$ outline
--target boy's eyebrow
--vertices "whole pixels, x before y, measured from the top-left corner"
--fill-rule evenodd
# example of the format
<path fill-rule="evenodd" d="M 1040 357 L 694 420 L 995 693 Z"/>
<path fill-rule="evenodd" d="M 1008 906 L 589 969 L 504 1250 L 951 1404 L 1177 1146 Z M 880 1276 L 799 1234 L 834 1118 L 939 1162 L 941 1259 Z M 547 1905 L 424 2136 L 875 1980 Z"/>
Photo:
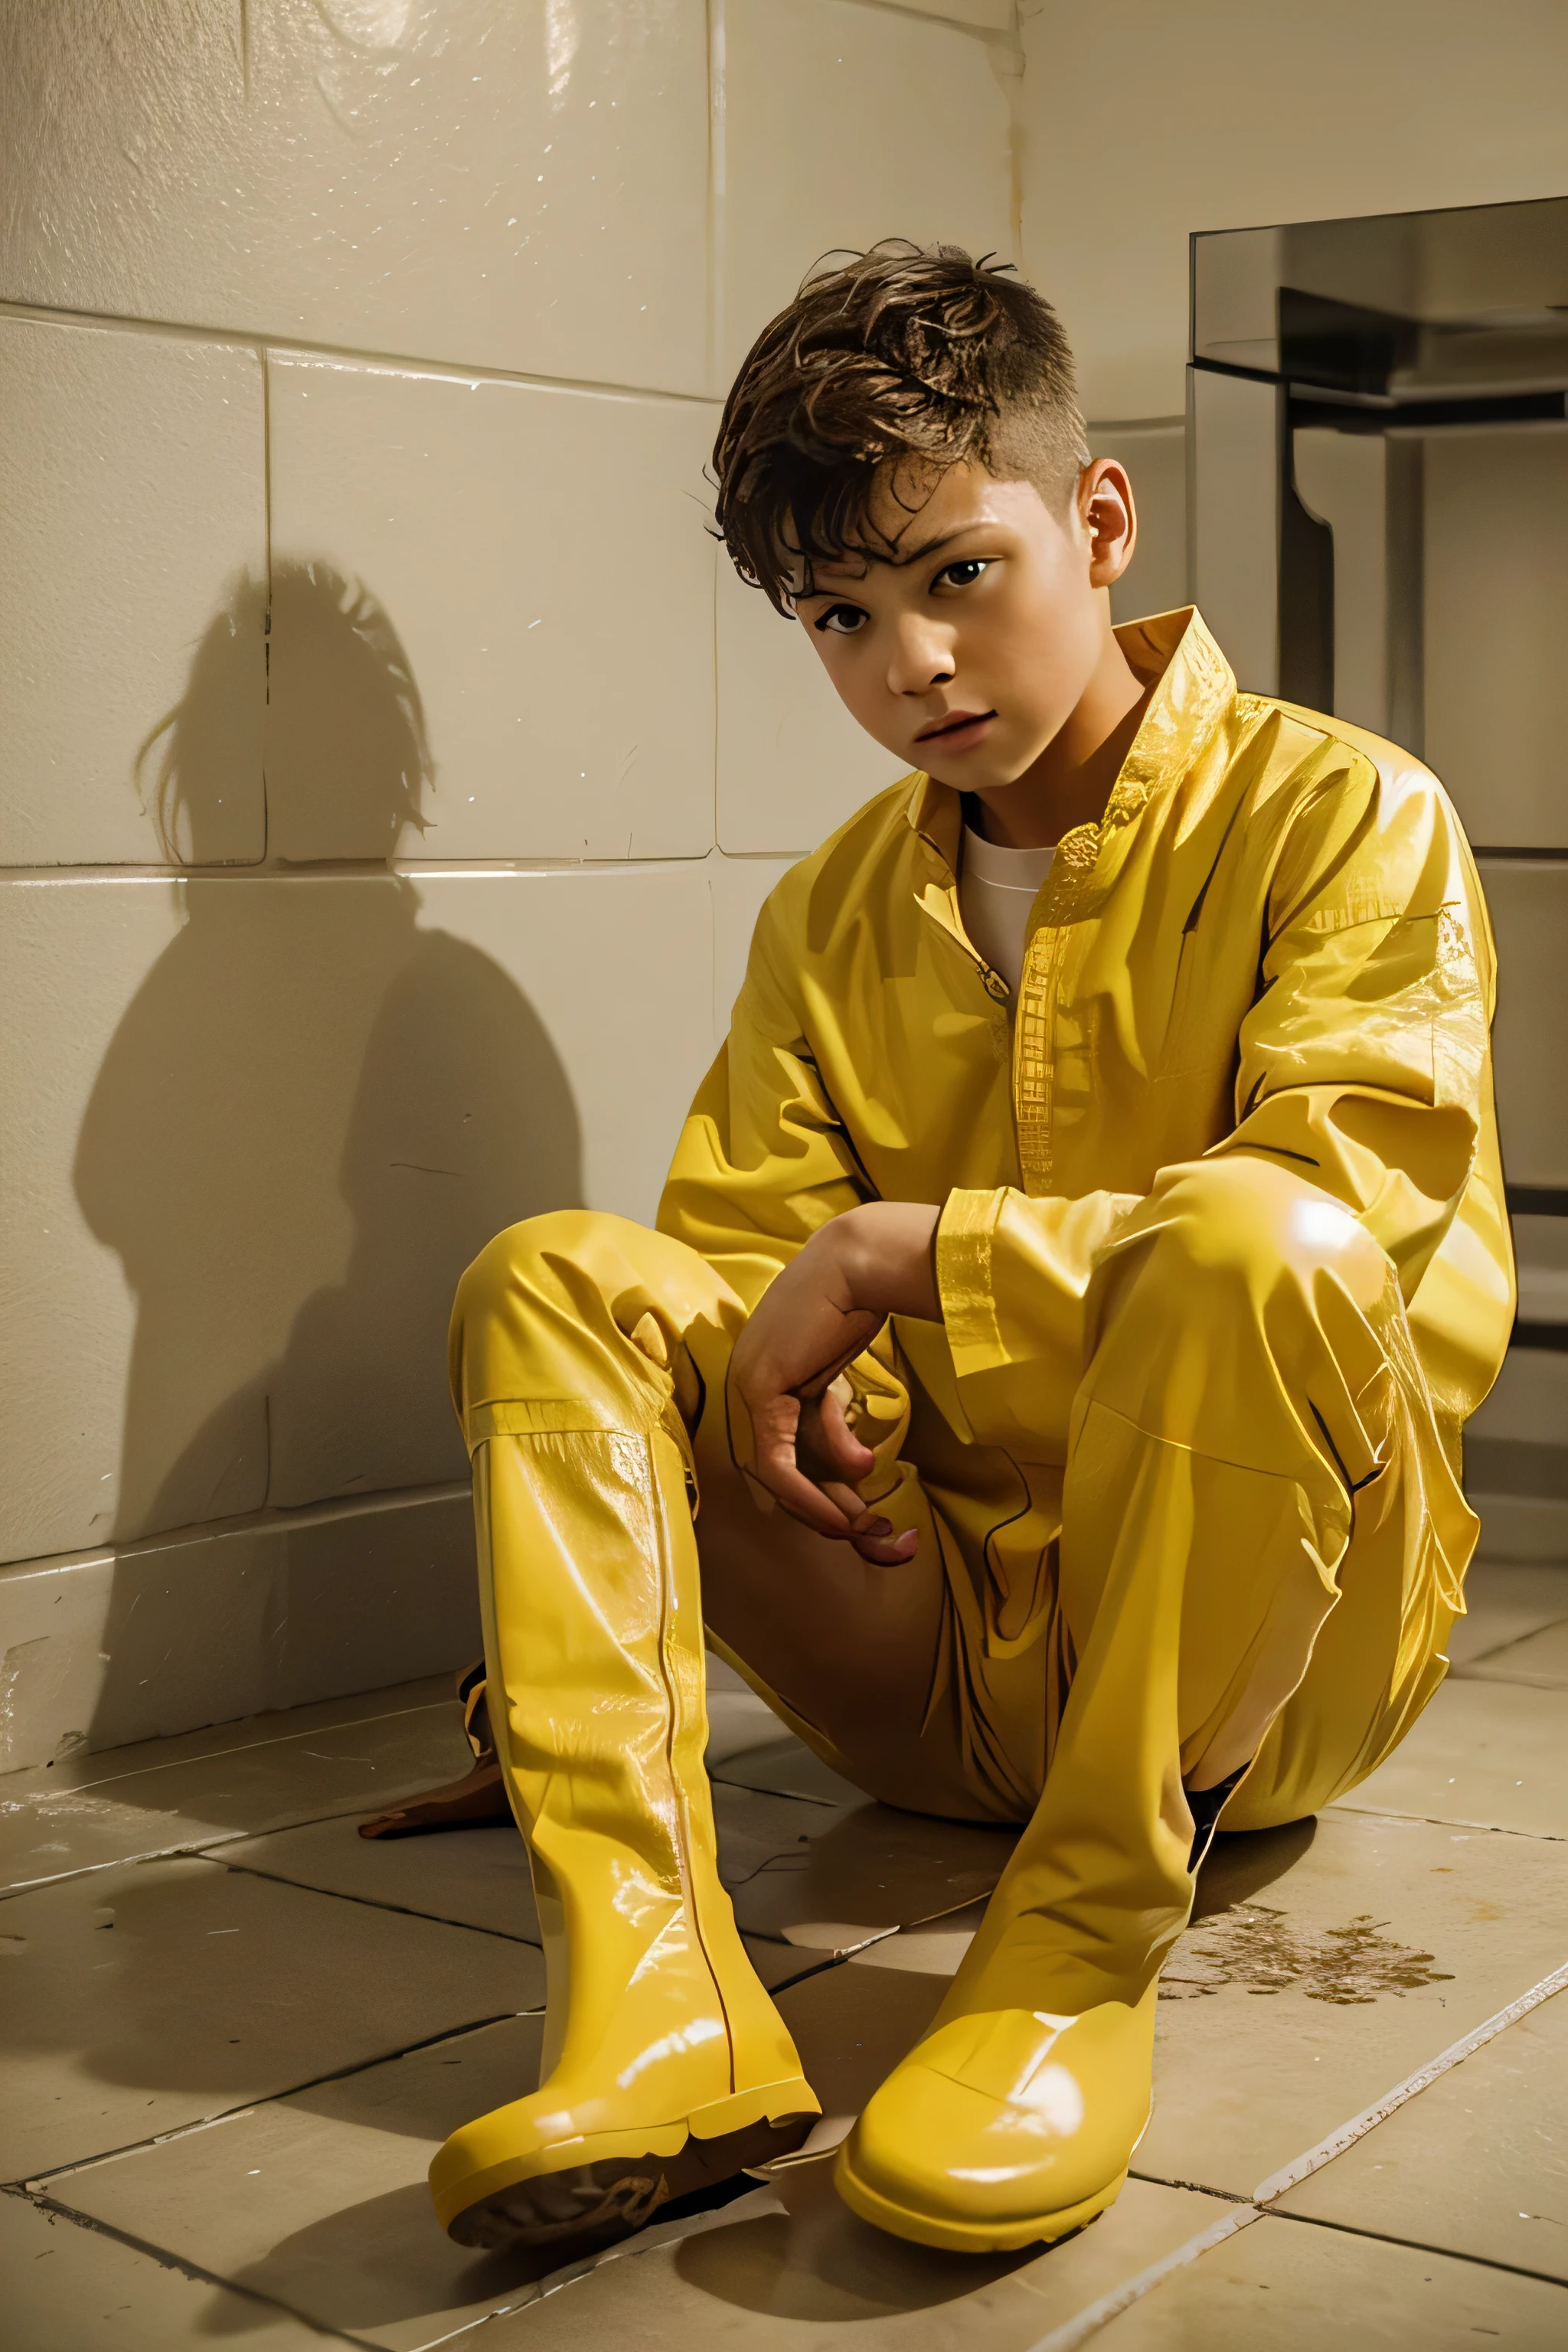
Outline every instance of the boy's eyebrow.
<path fill-rule="evenodd" d="M 983 519 L 976 519 L 938 537 L 917 545 L 905 555 L 883 553 L 872 549 L 857 549 L 856 552 L 868 563 L 879 563 L 893 569 L 907 568 L 921 562 L 971 530 L 984 527 Z M 830 596 L 841 602 L 845 592 L 826 588 L 814 588 L 797 594 L 795 601 L 800 603 Z"/>

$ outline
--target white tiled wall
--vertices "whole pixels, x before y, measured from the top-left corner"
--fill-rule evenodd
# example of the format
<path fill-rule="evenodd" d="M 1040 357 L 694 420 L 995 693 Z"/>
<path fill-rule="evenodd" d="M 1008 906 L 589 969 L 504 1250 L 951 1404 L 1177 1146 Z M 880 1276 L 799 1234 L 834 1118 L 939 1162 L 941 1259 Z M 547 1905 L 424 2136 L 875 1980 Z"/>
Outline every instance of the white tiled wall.
<path fill-rule="evenodd" d="M 731 366 L 822 248 L 895 233 L 1014 252 L 1017 37 L 1008 0 L 193 0 L 181 8 L 12 10 L 0 80 L 0 972 L 7 1127 L 0 1233 L 7 1314 L 0 1415 L 0 1710 L 12 1765 L 451 1664 L 475 1646 L 462 1456 L 445 1398 L 444 1326 L 456 1274 L 489 1233 L 520 1214 L 579 1200 L 648 1217 L 683 1107 L 727 1020 L 758 905 L 782 871 L 892 773 L 844 719 L 805 648 L 715 553 L 703 474 Z"/>
<path fill-rule="evenodd" d="M 255 350 L 207 340 L 105 330 L 0 313 L 0 866 L 156 861 L 166 856 L 157 830 L 158 725 L 183 693 L 193 649 L 236 580 L 264 569 L 267 530 L 262 365 Z M 213 861 L 258 858 L 264 848 L 261 738 L 265 682 L 265 604 L 257 599 L 238 616 L 225 664 L 226 746 L 204 855 Z"/>

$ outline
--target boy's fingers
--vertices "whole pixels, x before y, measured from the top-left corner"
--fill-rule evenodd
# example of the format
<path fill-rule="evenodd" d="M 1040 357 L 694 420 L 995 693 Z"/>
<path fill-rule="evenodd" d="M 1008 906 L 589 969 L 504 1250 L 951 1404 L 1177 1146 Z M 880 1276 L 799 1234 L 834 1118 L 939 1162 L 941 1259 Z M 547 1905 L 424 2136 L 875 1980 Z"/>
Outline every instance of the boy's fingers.
<path fill-rule="evenodd" d="M 851 1483 L 868 1475 L 875 1465 L 875 1454 L 855 1433 L 847 1421 L 845 1401 L 834 1387 L 824 1394 L 818 1411 L 821 1441 L 834 1468 Z"/>
<path fill-rule="evenodd" d="M 852 1547 L 858 1555 L 871 1564 L 889 1567 L 906 1564 L 914 1558 L 918 1548 L 918 1530 L 910 1528 L 896 1538 L 879 1538 L 868 1535 L 858 1535 L 851 1538 Z"/>

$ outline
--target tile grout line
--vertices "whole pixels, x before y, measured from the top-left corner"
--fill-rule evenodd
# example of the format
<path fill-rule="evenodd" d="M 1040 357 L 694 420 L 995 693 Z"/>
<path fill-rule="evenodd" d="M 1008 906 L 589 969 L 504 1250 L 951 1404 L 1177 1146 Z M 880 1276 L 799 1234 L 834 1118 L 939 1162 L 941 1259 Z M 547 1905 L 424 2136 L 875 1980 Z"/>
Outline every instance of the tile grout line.
<path fill-rule="evenodd" d="M 542 373 L 320 341 L 244 327 L 228 328 L 0 299 L 0 318 L 78 327 L 90 331 L 123 331 L 226 349 L 251 350 L 261 359 L 306 360 L 471 384 L 487 383 L 627 402 L 662 402 L 716 409 L 721 404 L 715 394 L 556 375 Z"/>
<path fill-rule="evenodd" d="M 254 1839 L 288 1834 L 295 1831 L 354 1818 L 366 1811 L 357 1801 L 337 1811 L 275 1823 L 263 1829 L 227 1829 L 219 1831 L 205 1844 L 188 1839 L 180 1843 L 115 1856 L 31 1880 L 16 1882 L 0 1888 L 0 1903 L 47 1888 L 58 1887 L 104 1871 L 178 1859 L 213 1859 L 223 1847 Z M 334 1893 L 338 1890 L 310 1888 L 298 1880 L 281 1880 L 307 1891 Z"/>
<path fill-rule="evenodd" d="M 1426 1825 L 1466 1830 L 1486 1834 L 1521 1837 L 1542 1843 L 1563 1843 L 1565 1836 L 1563 1832 L 1531 1831 L 1460 1816 L 1432 1816 L 1396 1811 L 1386 1806 L 1358 1806 L 1345 1799 L 1336 1799 L 1324 1811 L 1342 1811 L 1363 1818 L 1419 1822 Z"/>
<path fill-rule="evenodd" d="M 1230 2212 L 1031 2345 L 1027 2352 L 1073 2352 L 1112 2319 L 1149 2294 L 1168 2276 L 1265 2216 L 1270 2202 L 1342 2153 L 1431 2083 L 1568 1985 L 1568 1963 L 1564 1963 L 1515 2000 L 1476 2027 L 1315 2146 L 1259 2183 L 1250 2199 L 1237 2202 Z"/>
<path fill-rule="evenodd" d="M 544 2015 L 542 2009 L 495 2013 L 442 2030 L 412 2042 L 340 2068 L 151 2136 L 0 2184 L 0 2194 L 43 2195 L 56 2183 L 104 2164 L 196 2135 L 335 2082 L 350 2080 L 355 2075 L 519 2018 Z"/>
<path fill-rule="evenodd" d="M 140 1765 L 96 1780 L 68 1784 L 62 1780 L 45 1791 L 27 1791 L 20 1801 L 24 1804 L 33 1793 L 54 1794 L 58 1790 L 72 1797 L 117 1784 L 126 1780 L 194 1765 L 222 1764 L 230 1758 L 312 1737 L 330 1738 L 341 1732 L 356 1732 L 363 1728 L 451 1706 L 451 1699 L 441 1696 L 376 1715 L 350 1718 L 308 1730 L 279 1734 L 273 1738 L 245 1742 L 194 1756 Z M 5 1799 L 5 1780 L 0 1779 L 0 1801 Z"/>
<path fill-rule="evenodd" d="M 1270 2201 L 1332 2160 L 1431 2083 L 1568 1985 L 1568 1965 L 1566 1961 L 1521 1997 L 1476 2027 L 1308 2151 L 1266 2179 L 1253 2191 L 1254 2200 L 1261 2205 Z"/>
<path fill-rule="evenodd" d="M 542 1955 L 542 1946 L 523 1936 L 501 1928 L 483 1927 L 470 1921 L 461 1920 L 334 1887 L 318 1887 L 245 1862 L 228 1861 L 221 1853 L 207 1849 L 191 1857 L 212 1863 L 236 1875 L 245 1875 L 265 1883 L 290 1887 L 296 1891 L 318 1895 L 331 1900 L 343 1900 L 360 1906 L 514 1943 Z M 326 1819 L 341 1819 L 352 1816 L 330 1816 Z"/>
<path fill-rule="evenodd" d="M 47 2196 L 8 2188 L 0 2189 L 0 2195 L 9 2195 L 51 2219 L 116 2242 L 195 2284 L 233 2294 L 305 2325 L 325 2343 L 343 2343 L 362 2347 L 363 2352 L 380 2352 L 369 2340 L 337 2330 L 279 2299 L 228 2279 L 164 2248 L 84 2212 L 61 2205 Z"/>
<path fill-rule="evenodd" d="M 1559 2274 L 1534 2270 L 1500 2258 L 1435 2244 L 1318 2215 L 1279 2210 L 1271 2212 L 1270 2218 L 1396 2246 L 1446 2259 L 1466 2262 L 1475 2266 L 1491 2269 L 1557 2287 L 1568 2294 L 1568 2282 Z"/>

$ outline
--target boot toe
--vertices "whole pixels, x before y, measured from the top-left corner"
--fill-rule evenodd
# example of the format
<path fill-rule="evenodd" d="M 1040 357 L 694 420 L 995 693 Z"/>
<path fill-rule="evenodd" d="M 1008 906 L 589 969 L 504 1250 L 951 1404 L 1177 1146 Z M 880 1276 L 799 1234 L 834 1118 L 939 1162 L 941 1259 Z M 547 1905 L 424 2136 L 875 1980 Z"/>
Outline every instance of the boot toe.
<path fill-rule="evenodd" d="M 891 2232 L 929 2244 L 977 2252 L 1010 2248 L 1061 2236 L 1090 2219 L 1115 2199 L 1149 2114 L 1152 2001 L 1135 2008 L 1109 2002 L 1073 2021 L 1014 2011 L 961 2019 L 941 2027 L 904 2060 L 870 2100 L 839 2154 L 836 2185 L 852 2210 Z"/>

